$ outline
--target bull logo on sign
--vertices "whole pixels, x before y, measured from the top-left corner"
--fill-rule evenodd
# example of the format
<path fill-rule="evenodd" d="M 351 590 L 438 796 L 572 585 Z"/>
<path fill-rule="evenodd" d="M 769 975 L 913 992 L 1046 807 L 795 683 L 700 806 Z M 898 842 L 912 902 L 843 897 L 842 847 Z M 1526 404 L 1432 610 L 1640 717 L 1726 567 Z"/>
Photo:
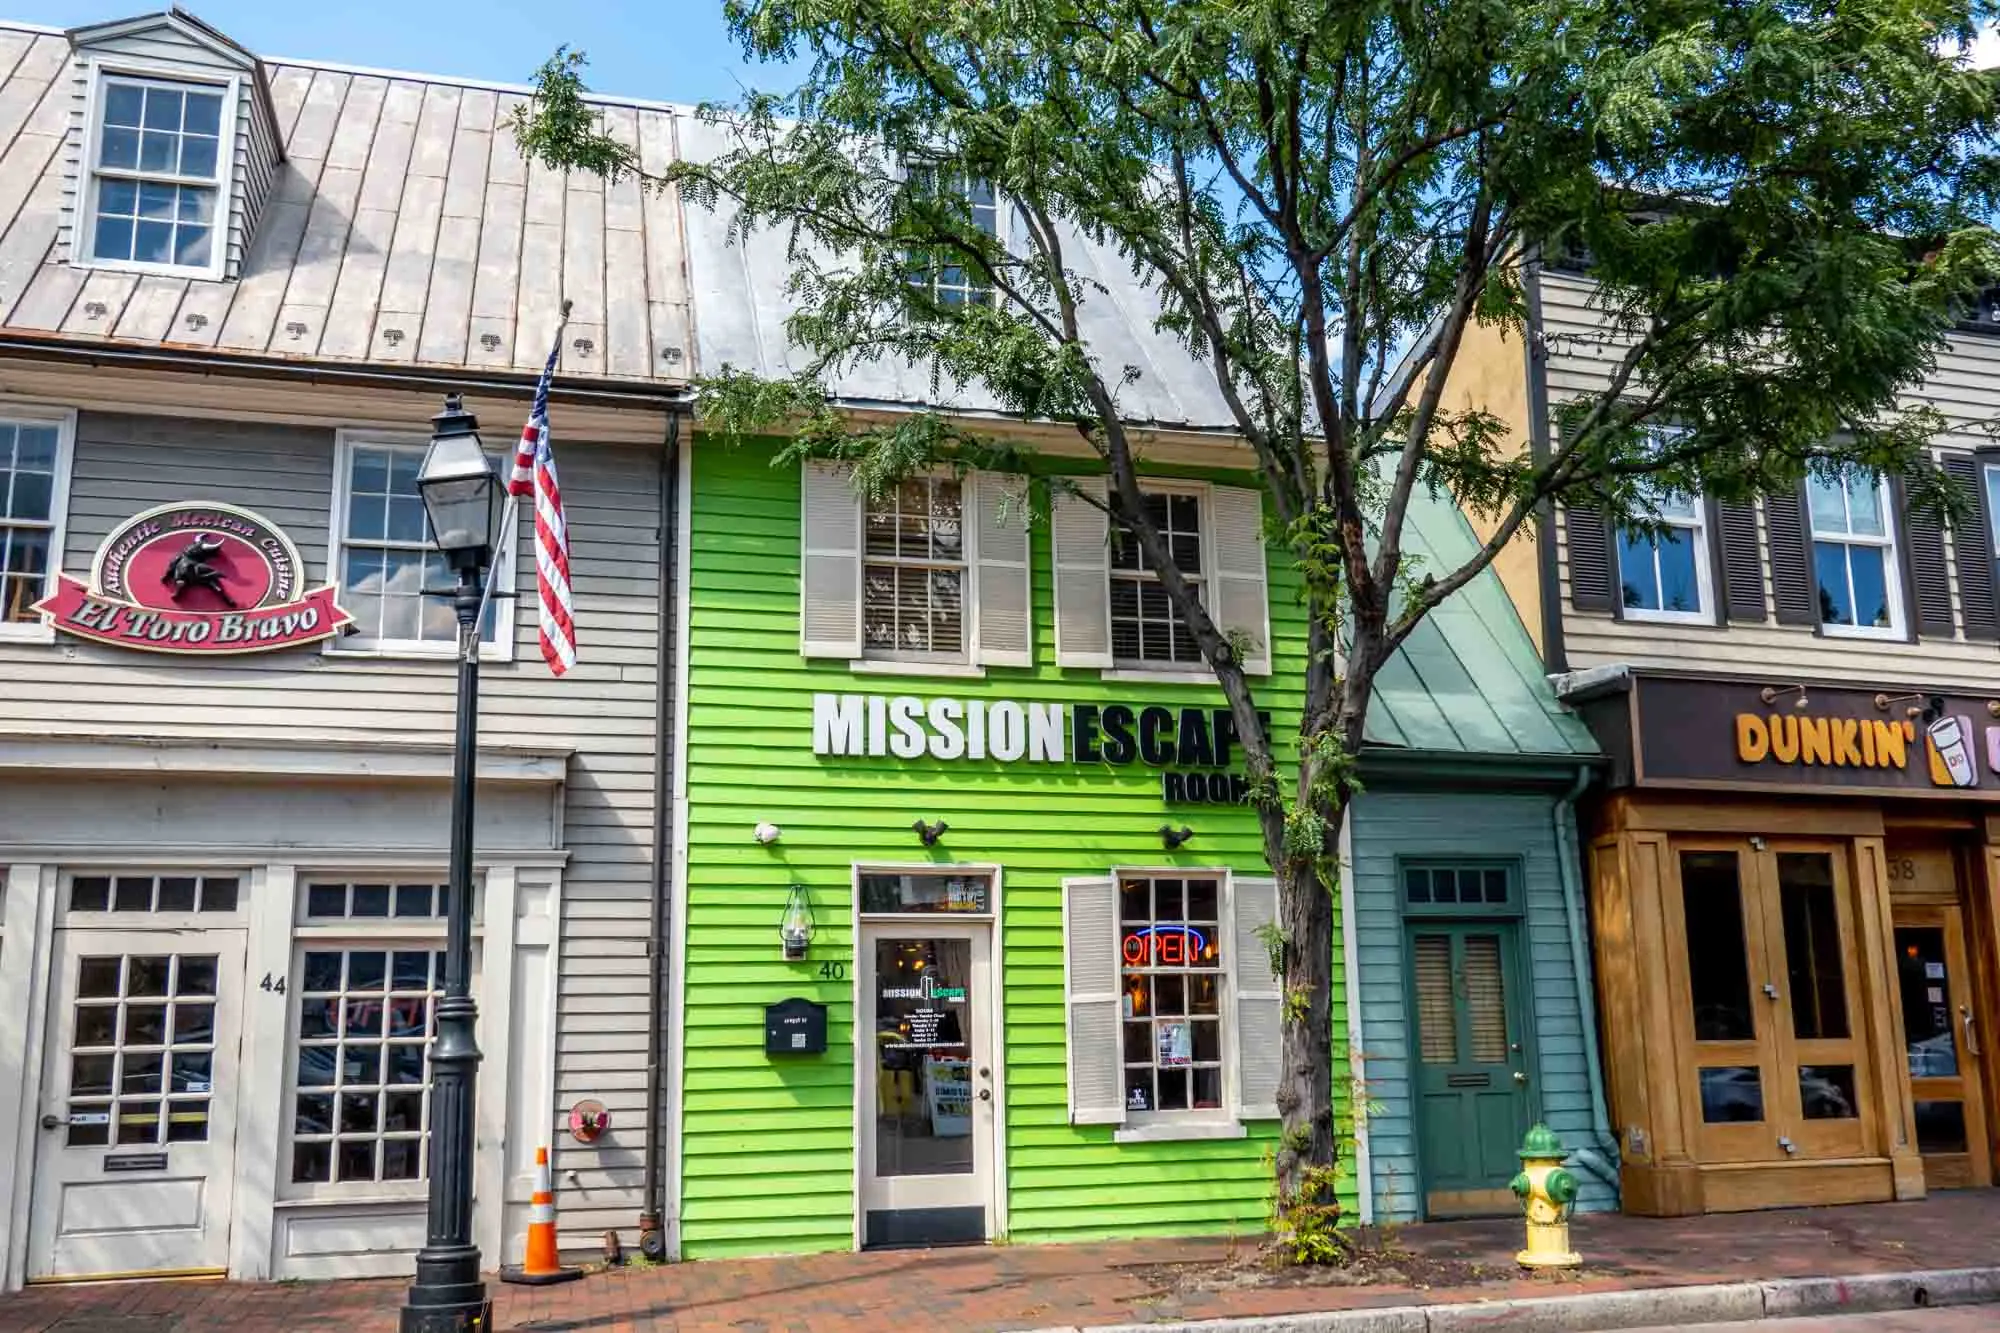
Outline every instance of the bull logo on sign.
<path fill-rule="evenodd" d="M 224 542 L 220 536 L 205 534 L 196 537 L 171 560 L 160 582 L 172 586 L 172 596 L 177 602 L 191 586 L 212 591 L 230 609 L 237 609 L 237 604 L 226 587 L 223 574 L 210 561 L 223 552 Z"/>

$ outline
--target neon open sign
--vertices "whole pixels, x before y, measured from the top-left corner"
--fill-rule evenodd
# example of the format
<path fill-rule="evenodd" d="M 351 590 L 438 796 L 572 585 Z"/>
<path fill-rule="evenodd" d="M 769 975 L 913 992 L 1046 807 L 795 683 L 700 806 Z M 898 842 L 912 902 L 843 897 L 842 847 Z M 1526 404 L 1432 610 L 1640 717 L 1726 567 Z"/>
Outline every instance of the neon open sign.
<path fill-rule="evenodd" d="M 1209 948 L 1204 932 L 1183 923 L 1159 923 L 1130 930 L 1124 937 L 1122 951 L 1124 962 L 1129 966 L 1163 965 L 1170 966 L 1187 966 L 1197 964 Z"/>

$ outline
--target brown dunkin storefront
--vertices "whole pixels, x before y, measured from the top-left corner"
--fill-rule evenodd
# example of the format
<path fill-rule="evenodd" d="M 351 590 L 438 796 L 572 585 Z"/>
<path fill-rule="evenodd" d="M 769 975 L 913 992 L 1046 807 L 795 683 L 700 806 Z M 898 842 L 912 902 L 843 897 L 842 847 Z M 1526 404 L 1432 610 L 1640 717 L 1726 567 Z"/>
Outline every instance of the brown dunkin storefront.
<path fill-rule="evenodd" d="M 1608 790 L 1586 814 L 1597 970 L 1611 1108 L 1622 1144 L 1625 1209 L 1654 1216 L 1919 1197 L 1933 1189 L 1991 1186 L 1996 1085 L 1984 1050 L 2000 1027 L 2000 918 L 2000 700 L 1889 687 L 1879 689 L 1652 674 L 1617 668 L 1573 678 L 1569 694 L 1614 762 Z"/>

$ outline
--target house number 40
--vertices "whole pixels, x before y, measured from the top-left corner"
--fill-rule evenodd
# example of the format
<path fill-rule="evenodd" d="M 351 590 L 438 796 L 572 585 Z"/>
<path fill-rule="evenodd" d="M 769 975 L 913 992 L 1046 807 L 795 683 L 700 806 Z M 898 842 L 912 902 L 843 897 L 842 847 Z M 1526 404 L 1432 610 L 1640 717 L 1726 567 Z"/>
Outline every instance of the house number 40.
<path fill-rule="evenodd" d="M 818 972 L 819 978 L 833 980 L 843 980 L 845 974 L 844 963 L 831 961 L 821 963 Z"/>
<path fill-rule="evenodd" d="M 286 979 L 281 975 L 276 976 L 267 972 L 260 983 L 260 989 L 278 994 L 284 994 L 286 989 Z"/>

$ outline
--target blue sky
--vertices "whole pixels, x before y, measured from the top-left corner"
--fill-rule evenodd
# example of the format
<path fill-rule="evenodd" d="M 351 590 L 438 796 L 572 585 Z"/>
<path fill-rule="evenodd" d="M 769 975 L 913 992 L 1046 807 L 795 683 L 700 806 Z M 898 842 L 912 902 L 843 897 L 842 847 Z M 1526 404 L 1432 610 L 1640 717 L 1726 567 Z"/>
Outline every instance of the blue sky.
<path fill-rule="evenodd" d="M 726 31 L 717 0 L 402 0 L 180 0 L 186 8 L 252 50 L 266 56 L 303 58 L 523 84 L 550 52 L 566 41 L 591 57 L 585 80 L 596 90 L 640 98 L 686 102 L 733 100 L 744 85 L 788 90 L 797 79 L 780 68 L 746 66 Z M 9 19 L 65 27 L 165 9 L 171 0 L 0 0 L 0 13 Z"/>

